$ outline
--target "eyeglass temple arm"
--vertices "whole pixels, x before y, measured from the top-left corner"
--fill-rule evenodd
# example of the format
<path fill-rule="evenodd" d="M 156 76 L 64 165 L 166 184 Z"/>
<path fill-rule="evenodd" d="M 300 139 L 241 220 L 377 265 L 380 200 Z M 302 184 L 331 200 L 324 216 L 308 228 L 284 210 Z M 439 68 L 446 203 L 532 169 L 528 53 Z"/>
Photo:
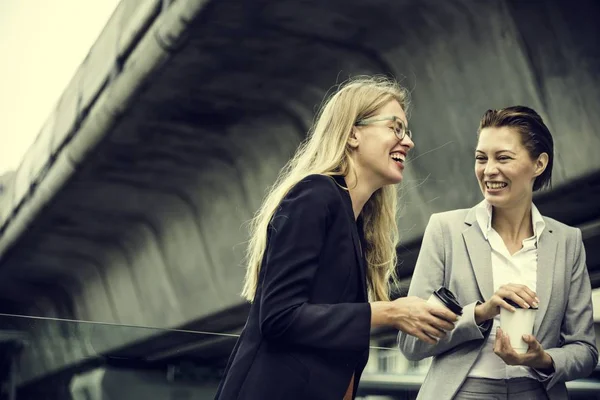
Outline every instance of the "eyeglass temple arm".
<path fill-rule="evenodd" d="M 391 117 L 373 118 L 369 118 L 360 120 L 355 123 L 355 126 L 362 126 L 367 125 L 373 122 L 385 121 L 389 120 L 390 121 L 396 121 L 398 117 L 393 116 Z"/>

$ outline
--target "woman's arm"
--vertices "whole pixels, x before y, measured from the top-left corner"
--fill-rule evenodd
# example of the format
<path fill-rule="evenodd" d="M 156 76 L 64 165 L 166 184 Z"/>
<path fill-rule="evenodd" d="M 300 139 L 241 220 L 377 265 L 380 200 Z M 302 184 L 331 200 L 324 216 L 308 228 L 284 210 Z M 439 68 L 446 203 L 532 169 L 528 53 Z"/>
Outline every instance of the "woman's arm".
<path fill-rule="evenodd" d="M 363 350 L 368 348 L 370 334 L 371 310 L 369 303 L 317 304 L 309 303 L 312 284 L 319 265 L 319 259 L 331 221 L 331 214 L 336 207 L 341 207 L 337 190 L 330 178 L 312 174 L 295 186 L 284 199 L 273 217 L 270 228 L 270 236 L 261 272 L 261 297 L 256 299 L 259 303 L 260 328 L 264 337 L 270 340 L 318 348 L 349 350 Z"/>
<path fill-rule="evenodd" d="M 568 297 L 568 301 L 561 327 L 560 341 L 561 345 L 557 348 L 546 349 L 546 353 L 550 356 L 553 362 L 554 372 L 550 375 L 546 375 L 543 371 L 539 371 L 542 378 L 548 378 L 547 389 L 551 388 L 557 382 L 587 377 L 592 373 L 598 362 L 598 351 L 595 344 L 595 334 L 593 324 L 593 313 L 591 295 L 591 285 L 586 263 L 586 256 L 581 235 L 581 231 L 577 229 L 575 244 L 575 260 Z"/>
<path fill-rule="evenodd" d="M 415 296 L 425 299 L 429 298 L 432 292 L 440 288 L 444 283 L 445 257 L 444 247 L 445 247 L 443 231 L 438 215 L 434 214 L 430 219 L 425 231 L 421 247 L 411 282 L 408 295 Z M 464 342 L 484 338 L 484 332 L 492 326 L 488 322 L 479 327 L 475 321 L 475 307 L 478 303 L 471 303 L 463 307 L 463 314 L 456 324 L 455 329 L 449 332 L 435 344 L 429 344 L 419 340 L 403 332 L 399 332 L 398 339 L 399 348 L 409 360 L 420 360 L 424 358 L 441 354 Z"/>

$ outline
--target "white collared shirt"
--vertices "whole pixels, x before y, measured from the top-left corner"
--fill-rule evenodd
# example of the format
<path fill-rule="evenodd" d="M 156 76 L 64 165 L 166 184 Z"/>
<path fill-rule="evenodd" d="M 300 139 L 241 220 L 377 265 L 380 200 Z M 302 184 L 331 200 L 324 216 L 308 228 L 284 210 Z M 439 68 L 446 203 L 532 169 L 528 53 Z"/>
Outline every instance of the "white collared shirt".
<path fill-rule="evenodd" d="M 522 249 L 511 255 L 500 235 L 492 227 L 492 206 L 484 199 L 476 208 L 476 218 L 486 240 L 490 243 L 494 293 L 501 286 L 510 283 L 523 284 L 535 292 L 537 284 L 537 261 L 538 257 L 537 246 L 540 237 L 545 227 L 545 223 L 540 213 L 534 204 L 532 204 L 532 225 L 535 235 L 522 241 Z M 493 350 L 496 337 L 496 330 L 500 323 L 500 315 L 494 318 L 490 334 L 475 363 L 469 372 L 468 377 L 495 379 L 506 379 L 522 377 L 537 379 L 536 375 L 532 373 L 528 367 L 506 365 L 502 359 L 495 354 Z"/>

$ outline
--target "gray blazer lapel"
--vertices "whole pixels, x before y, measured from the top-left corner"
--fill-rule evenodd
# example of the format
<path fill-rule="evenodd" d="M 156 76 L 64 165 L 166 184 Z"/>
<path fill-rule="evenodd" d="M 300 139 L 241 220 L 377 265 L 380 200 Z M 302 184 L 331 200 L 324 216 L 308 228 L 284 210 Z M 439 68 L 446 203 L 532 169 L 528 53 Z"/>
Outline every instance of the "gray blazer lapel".
<path fill-rule="evenodd" d="M 470 226 L 463 232 L 463 236 L 471 263 L 477 280 L 477 282 L 483 301 L 488 299 L 494 294 L 493 285 L 493 278 L 491 260 L 491 252 L 490 247 L 476 221 L 475 216 L 475 209 L 471 209 L 466 218 L 465 223 Z"/>
<path fill-rule="evenodd" d="M 539 308 L 537 312 L 533 333 L 535 336 L 543 320 L 546 313 L 551 296 L 552 288 L 554 280 L 554 274 L 556 261 L 557 241 L 556 235 L 550 230 L 547 227 L 540 237 L 538 244 L 537 277 L 536 292 L 540 301 Z"/>

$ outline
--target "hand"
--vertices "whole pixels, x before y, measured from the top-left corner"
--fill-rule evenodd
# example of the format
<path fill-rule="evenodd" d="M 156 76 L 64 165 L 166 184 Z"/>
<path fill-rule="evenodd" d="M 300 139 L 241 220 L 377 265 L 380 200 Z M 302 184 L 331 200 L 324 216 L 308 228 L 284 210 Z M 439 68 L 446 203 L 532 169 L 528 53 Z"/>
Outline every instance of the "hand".
<path fill-rule="evenodd" d="M 483 322 L 493 318 L 500 313 L 500 308 L 503 308 L 511 312 L 515 311 L 513 307 L 506 302 L 505 299 L 510 299 L 524 308 L 537 307 L 539 303 L 536 293 L 524 285 L 510 283 L 500 287 L 494 294 L 493 296 L 484 303 L 476 306 L 475 309 L 475 319 L 477 324 L 481 324 Z"/>
<path fill-rule="evenodd" d="M 397 299 L 392 302 L 390 317 L 391 325 L 400 330 L 430 344 L 435 344 L 440 339 L 446 336 L 446 332 L 454 329 L 454 324 L 457 320 L 456 314 L 444 308 L 432 306 L 422 299 L 417 297 L 412 296 Z"/>
<path fill-rule="evenodd" d="M 524 354 L 517 353 L 511 345 L 509 337 L 507 336 L 500 327 L 497 328 L 496 339 L 494 345 L 494 353 L 500 357 L 507 365 L 519 365 L 526 366 L 542 370 L 553 369 L 553 361 L 551 357 L 543 348 L 534 336 L 530 335 L 523 335 L 523 339 L 528 345 L 528 351 Z"/>

